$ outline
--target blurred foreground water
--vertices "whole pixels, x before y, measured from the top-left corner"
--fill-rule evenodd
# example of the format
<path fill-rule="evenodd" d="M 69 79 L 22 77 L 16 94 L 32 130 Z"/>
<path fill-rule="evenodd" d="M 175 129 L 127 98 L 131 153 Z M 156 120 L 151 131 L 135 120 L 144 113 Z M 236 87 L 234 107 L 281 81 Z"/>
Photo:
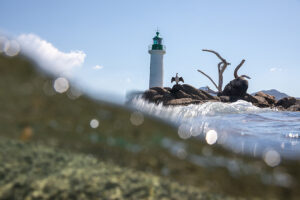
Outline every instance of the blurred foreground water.
<path fill-rule="evenodd" d="M 274 148 L 266 152 L 254 156 L 249 153 L 241 154 L 241 144 L 249 151 L 248 145 L 255 147 L 252 138 L 254 133 L 260 134 L 262 124 L 254 123 L 264 117 L 268 119 L 272 118 L 267 110 L 262 112 L 242 102 L 238 102 L 242 108 L 249 107 L 255 111 L 239 113 L 238 120 L 234 114 L 227 115 L 227 109 L 210 109 L 203 117 L 201 109 L 196 107 L 172 108 L 163 112 L 156 108 L 147 109 L 148 105 L 144 102 L 136 103 L 134 110 L 90 99 L 74 88 L 65 77 L 55 78 L 37 71 L 32 62 L 21 56 L 10 57 L 0 56 L 0 140 L 0 199 L 197 199 L 300 199 L 300 163 L 297 157 L 299 145 L 290 146 L 286 140 L 281 140 L 290 152 L 278 150 L 275 138 L 275 145 L 271 142 L 266 145 Z M 291 113 L 281 113 L 282 116 L 291 115 L 296 119 L 294 130 L 299 128 L 298 115 Z M 237 136 L 237 140 L 231 140 L 228 131 Z M 157 118 L 151 118 L 150 114 L 164 119 L 168 124 Z M 229 146 L 237 146 L 236 151 L 228 150 Z M 297 143 L 297 136 L 287 138 Z M 285 123 L 283 117 L 277 124 Z M 224 121 L 224 113 L 219 112 L 225 112 L 228 119 Z M 256 128 L 260 131 L 246 132 Z M 246 121 L 238 123 L 244 116 Z M 213 123 L 220 119 L 223 123 Z M 260 145 L 265 143 L 255 140 Z M 257 152 L 261 146 L 256 146 Z M 265 137 L 270 140 L 268 133 Z M 235 141 L 227 144 L 226 141 Z M 290 127 L 289 123 L 284 127 Z"/>

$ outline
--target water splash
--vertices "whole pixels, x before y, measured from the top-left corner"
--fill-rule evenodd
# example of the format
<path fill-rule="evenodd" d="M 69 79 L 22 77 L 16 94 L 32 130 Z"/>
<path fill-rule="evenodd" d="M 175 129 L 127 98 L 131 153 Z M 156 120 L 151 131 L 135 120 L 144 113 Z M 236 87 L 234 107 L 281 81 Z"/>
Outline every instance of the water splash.
<path fill-rule="evenodd" d="M 256 157 L 259 156 L 264 157 L 267 151 L 271 149 L 275 152 L 278 152 L 278 156 L 288 157 L 297 160 L 297 156 L 300 152 L 300 143 L 299 139 L 300 131 L 300 113 L 292 112 L 281 112 L 274 109 L 264 108 L 259 108 L 248 102 L 240 100 L 233 103 L 209 102 L 199 105 L 177 106 L 164 106 L 160 104 L 149 103 L 140 97 L 134 99 L 129 103 L 133 108 L 164 120 L 178 127 L 178 136 L 183 139 L 193 138 L 202 140 L 211 145 L 216 144 L 220 144 L 236 153 L 242 153 L 249 154 Z"/>

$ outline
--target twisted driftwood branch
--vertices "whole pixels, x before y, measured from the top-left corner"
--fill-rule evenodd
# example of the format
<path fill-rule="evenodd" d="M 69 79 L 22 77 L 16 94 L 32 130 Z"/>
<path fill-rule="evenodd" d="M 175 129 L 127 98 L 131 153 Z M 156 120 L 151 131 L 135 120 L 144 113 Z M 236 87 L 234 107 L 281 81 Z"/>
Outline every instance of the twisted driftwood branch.
<path fill-rule="evenodd" d="M 226 59 L 224 59 L 224 58 L 220 56 L 220 54 L 215 51 L 206 49 L 201 50 L 203 51 L 210 52 L 210 53 L 214 53 L 223 63 L 227 63 Z M 230 64 L 229 62 L 228 64 Z"/>
<path fill-rule="evenodd" d="M 235 68 L 234 73 L 234 77 L 237 78 L 239 77 L 237 73 L 238 71 L 244 63 L 245 62 L 244 58 L 239 65 Z"/>
<path fill-rule="evenodd" d="M 198 69 L 197 71 L 201 73 L 209 79 L 214 85 L 218 90 L 218 87 L 211 77 L 202 71 Z"/>
<path fill-rule="evenodd" d="M 231 64 L 227 62 L 226 59 L 224 59 L 218 52 L 211 50 L 205 49 L 201 50 L 204 51 L 212 53 L 216 55 L 216 56 L 222 61 L 218 63 L 218 74 L 219 78 L 218 85 L 216 85 L 216 83 L 206 74 L 200 70 L 197 70 L 201 73 L 211 80 L 211 81 L 215 86 L 219 92 L 222 92 L 223 82 L 223 74 L 226 69 L 228 65 L 230 65 Z"/>

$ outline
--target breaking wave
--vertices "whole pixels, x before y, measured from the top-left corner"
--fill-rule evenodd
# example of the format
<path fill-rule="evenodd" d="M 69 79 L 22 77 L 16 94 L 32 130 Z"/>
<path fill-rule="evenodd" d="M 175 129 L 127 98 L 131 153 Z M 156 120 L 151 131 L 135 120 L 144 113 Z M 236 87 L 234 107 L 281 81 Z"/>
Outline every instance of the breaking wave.
<path fill-rule="evenodd" d="M 267 108 L 259 108 L 248 102 L 240 100 L 233 103 L 209 102 L 199 105 L 177 106 L 164 106 L 161 104 L 157 105 L 144 100 L 140 96 L 131 100 L 130 106 L 140 111 L 161 119 L 170 123 L 177 127 L 179 137 L 186 139 L 193 137 L 207 142 L 212 144 L 217 143 L 238 153 L 246 153 L 255 156 L 260 156 L 270 148 L 282 155 L 291 158 L 297 158 L 300 152 L 300 141 L 298 136 L 300 135 L 300 112 L 283 112 Z M 215 138 L 208 137 L 209 133 L 213 133 Z"/>
<path fill-rule="evenodd" d="M 197 105 L 194 104 L 186 106 L 164 106 L 161 104 L 157 105 L 153 103 L 146 101 L 140 97 L 132 99 L 131 103 L 135 108 L 139 110 L 158 117 L 167 119 L 173 122 L 180 120 L 184 120 L 189 119 L 206 116 L 213 116 L 229 114 L 238 114 L 253 113 L 270 112 L 274 110 L 267 108 L 262 109 L 252 105 L 251 103 L 242 100 L 232 103 L 212 102 L 208 102 L 203 104 Z"/>

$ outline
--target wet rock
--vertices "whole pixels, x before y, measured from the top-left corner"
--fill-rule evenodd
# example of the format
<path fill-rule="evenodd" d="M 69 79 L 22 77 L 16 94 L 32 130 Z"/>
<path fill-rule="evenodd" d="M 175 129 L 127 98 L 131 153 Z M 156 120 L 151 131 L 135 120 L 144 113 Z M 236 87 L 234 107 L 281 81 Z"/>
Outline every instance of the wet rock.
<path fill-rule="evenodd" d="M 243 98 L 243 100 L 248 101 L 246 102 L 250 102 L 254 104 L 259 102 L 258 99 L 247 93 Z"/>
<path fill-rule="evenodd" d="M 183 91 L 181 90 L 179 90 L 175 92 L 174 95 L 177 99 L 186 98 L 191 98 L 191 95 L 189 95 Z"/>
<path fill-rule="evenodd" d="M 219 96 L 219 97 L 222 103 L 223 102 L 230 102 L 230 97 L 228 96 Z"/>
<path fill-rule="evenodd" d="M 239 77 L 229 82 L 225 87 L 221 94 L 221 96 L 228 96 L 243 97 L 245 96 L 248 88 L 248 81 L 245 79 L 241 77 Z"/>
<path fill-rule="evenodd" d="M 154 96 L 158 95 L 158 92 L 154 90 L 150 89 L 146 91 L 143 93 L 143 98 L 147 100 L 151 100 L 155 97 Z"/>
<path fill-rule="evenodd" d="M 166 89 L 161 87 L 154 87 L 149 89 L 156 91 L 158 94 L 163 95 L 167 93 L 171 93 Z"/>
<path fill-rule="evenodd" d="M 262 108 L 265 108 L 270 106 L 268 102 L 264 97 L 258 96 L 252 96 L 258 101 L 255 103 L 253 103 L 254 105 Z"/>
<path fill-rule="evenodd" d="M 275 104 L 276 100 L 274 96 L 266 94 L 262 92 L 259 92 L 255 94 L 255 96 L 259 96 L 264 98 L 268 103 L 269 104 L 271 104 L 269 105 Z"/>
<path fill-rule="evenodd" d="M 219 98 L 221 102 L 228 102 L 229 103 L 238 101 L 240 98 L 241 100 L 241 98 L 234 96 L 220 96 Z"/>
<path fill-rule="evenodd" d="M 277 106 L 281 106 L 285 108 L 286 109 L 293 105 L 295 105 L 297 101 L 296 98 L 292 97 L 287 97 L 283 98 L 279 100 L 278 101 L 275 105 Z"/>
<path fill-rule="evenodd" d="M 170 92 L 174 94 L 175 93 L 180 90 L 184 91 L 182 90 L 184 90 L 182 85 L 181 85 L 177 84 L 179 85 L 174 85 L 170 91 Z"/>
<path fill-rule="evenodd" d="M 186 92 L 188 94 L 192 94 L 192 95 L 200 97 L 200 99 L 205 100 L 215 99 L 214 98 L 214 97 L 206 92 L 202 90 L 197 89 L 194 87 L 190 85 L 186 84 L 185 84 L 183 85 L 182 85 L 184 92 Z"/>
<path fill-rule="evenodd" d="M 202 90 L 197 89 L 192 86 L 187 84 L 181 85 L 177 84 L 179 85 L 175 85 L 171 88 L 167 87 L 166 88 L 156 87 L 151 88 L 143 93 L 143 98 L 149 101 L 157 104 L 162 103 L 165 105 L 185 105 L 199 103 L 209 100 L 212 101 L 220 101 L 220 97 L 215 97 Z M 183 99 L 185 100 L 178 101 L 174 101 L 177 99 Z"/>
<path fill-rule="evenodd" d="M 169 87 L 164 87 L 164 89 L 170 92 L 171 90 L 171 88 Z"/>
<path fill-rule="evenodd" d="M 294 105 L 293 105 L 287 108 L 289 109 L 287 109 L 288 111 L 299 112 L 300 110 L 300 104 L 296 104 Z"/>
<path fill-rule="evenodd" d="M 217 101 L 221 101 L 221 99 L 217 96 L 213 96 L 214 100 Z"/>
<path fill-rule="evenodd" d="M 165 103 L 165 105 L 170 106 L 170 105 L 175 106 L 182 105 L 197 104 L 203 103 L 203 101 L 199 100 L 194 100 L 190 98 L 182 98 L 180 99 L 174 99 L 169 101 Z"/>
<path fill-rule="evenodd" d="M 262 108 L 277 108 L 278 110 L 299 111 L 300 101 L 292 97 L 288 97 L 281 99 L 277 102 L 274 96 L 266 94 L 262 92 L 257 93 L 253 96 L 247 93 L 247 84 L 245 79 L 240 77 L 236 79 L 227 84 L 223 92 L 219 94 L 221 96 L 213 96 L 204 91 L 187 84 L 179 85 L 175 85 L 171 88 L 167 87 L 166 88 L 156 87 L 150 89 L 144 92 L 143 98 L 151 102 L 158 104 L 162 103 L 162 104 L 167 106 L 172 105 L 180 105 L 199 104 L 207 102 L 221 102 L 230 103 L 235 102 L 239 100 L 244 100 L 251 103 L 256 106 Z"/>
<path fill-rule="evenodd" d="M 162 102 L 164 96 L 162 95 L 158 95 L 154 96 L 151 100 L 151 102 L 153 102 L 157 104 L 160 104 L 158 103 Z"/>
<path fill-rule="evenodd" d="M 171 100 L 175 99 L 175 97 L 173 95 L 169 94 L 165 94 L 164 96 L 163 94 L 162 101 L 164 103 L 165 103 Z"/>

